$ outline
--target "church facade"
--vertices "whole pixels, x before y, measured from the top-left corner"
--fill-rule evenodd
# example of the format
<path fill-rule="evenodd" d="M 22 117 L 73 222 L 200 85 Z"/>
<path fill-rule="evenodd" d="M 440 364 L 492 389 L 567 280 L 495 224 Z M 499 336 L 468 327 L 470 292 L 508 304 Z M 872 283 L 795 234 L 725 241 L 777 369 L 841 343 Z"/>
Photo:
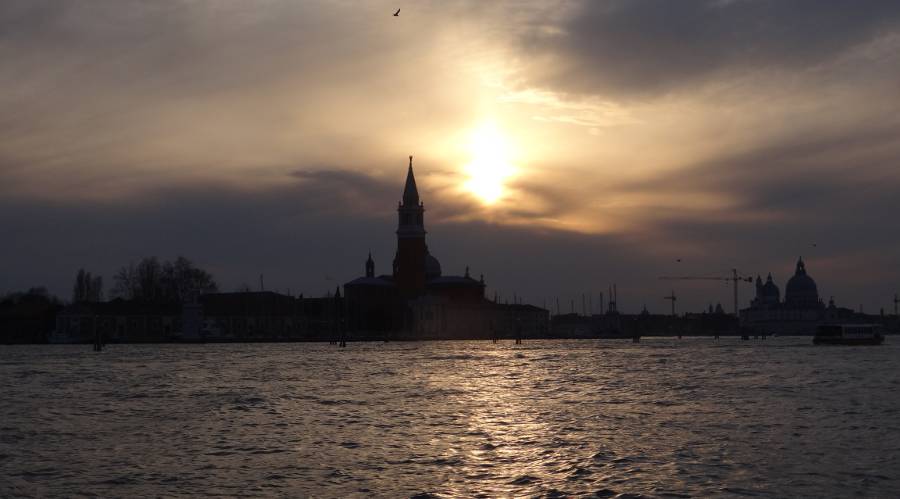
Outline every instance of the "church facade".
<path fill-rule="evenodd" d="M 402 196 L 397 208 L 396 250 L 390 274 L 375 275 L 375 263 L 370 253 L 365 263 L 365 275 L 344 284 L 346 304 L 346 327 L 349 333 L 357 338 L 444 339 L 488 337 L 506 332 L 501 330 L 508 324 L 506 307 L 485 298 L 485 284 L 483 274 L 477 279 L 471 276 L 467 266 L 464 275 L 444 275 L 439 260 L 431 254 L 426 242 L 425 205 L 420 199 L 410 155 L 406 179 Z M 525 320 L 529 328 L 541 330 L 541 326 L 530 323 L 543 317 L 549 325 L 549 313 L 523 315 L 518 322 Z"/>

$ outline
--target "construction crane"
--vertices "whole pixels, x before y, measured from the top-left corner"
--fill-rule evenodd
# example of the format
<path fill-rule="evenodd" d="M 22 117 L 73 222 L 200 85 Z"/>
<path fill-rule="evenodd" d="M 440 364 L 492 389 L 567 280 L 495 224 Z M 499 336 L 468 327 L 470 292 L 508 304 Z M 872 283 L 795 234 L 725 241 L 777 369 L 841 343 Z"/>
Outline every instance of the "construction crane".
<path fill-rule="evenodd" d="M 674 290 L 672 290 L 670 295 L 668 296 L 663 297 L 663 299 L 670 300 L 671 302 L 671 314 L 674 318 L 675 314 L 675 303 L 677 299 L 676 294 L 675 296 Z"/>
<path fill-rule="evenodd" d="M 677 277 L 665 276 L 659 278 L 663 280 L 713 280 L 729 282 L 730 280 L 733 284 L 734 302 L 734 313 L 735 317 L 739 317 L 738 304 L 738 282 L 742 281 L 752 283 L 754 278 L 739 276 L 737 269 L 732 269 L 732 277 L 700 276 L 675 276 Z M 672 303 L 674 312 L 674 291 L 672 294 L 673 299 Z"/>

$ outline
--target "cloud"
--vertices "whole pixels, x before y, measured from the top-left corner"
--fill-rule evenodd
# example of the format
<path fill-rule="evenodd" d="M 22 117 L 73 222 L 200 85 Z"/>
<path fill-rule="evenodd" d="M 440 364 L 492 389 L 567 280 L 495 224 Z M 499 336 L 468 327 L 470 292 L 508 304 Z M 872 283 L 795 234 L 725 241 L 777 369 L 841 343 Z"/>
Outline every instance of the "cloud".
<path fill-rule="evenodd" d="M 798 256 L 812 258 L 819 278 L 827 285 L 822 292 L 845 297 L 865 295 L 872 301 L 881 300 L 890 293 L 890 285 L 899 278 L 898 265 L 900 222 L 886 214 L 900 211 L 900 177 L 895 166 L 900 150 L 893 138 L 900 130 L 896 124 L 879 123 L 835 136 L 787 137 L 780 143 L 719 156 L 641 181 L 621 186 L 623 192 L 651 195 L 668 190 L 685 200 L 704 195 L 720 195 L 723 203 L 715 210 L 694 210 L 684 203 L 655 206 L 636 216 L 639 234 L 634 239 L 647 245 L 673 248 L 686 255 L 685 261 L 703 262 L 708 269 L 726 269 L 734 266 L 752 273 L 775 272 L 783 282 L 792 272 L 792 260 Z"/>
<path fill-rule="evenodd" d="M 713 78 L 772 70 L 800 71 L 830 62 L 849 49 L 862 45 L 888 32 L 896 32 L 900 21 L 900 4 L 889 0 L 789 1 L 770 0 L 700 1 L 674 2 L 663 0 L 614 0 L 606 2 L 582 2 L 567 11 L 566 17 L 551 25 L 538 24 L 521 38 L 522 50 L 535 54 L 525 74 L 536 85 L 569 92 L 634 96 L 657 95 L 707 82 Z"/>
<path fill-rule="evenodd" d="M 389 273 L 395 247 L 395 209 L 403 181 L 386 182 L 351 173 L 306 169 L 292 183 L 251 192 L 229 185 L 195 185 L 161 189 L 133 203 L 68 201 L 54 203 L 24 198 L 0 199 L 0 227 L 13 237 L 0 250 L 0 267 L 6 288 L 17 289 L 40 283 L 65 297 L 77 268 L 83 267 L 110 278 L 116 268 L 143 256 L 156 255 L 164 259 L 183 254 L 213 273 L 227 291 L 244 282 L 255 283 L 262 272 L 270 289 L 318 295 L 361 274 L 367 251 L 373 251 L 378 272 Z M 429 246 L 448 274 L 462 274 L 466 265 L 485 275 L 491 288 L 511 297 L 512 290 L 537 300 L 567 286 L 589 286 L 589 278 L 568 263 L 592 257 L 606 262 L 594 270 L 600 273 L 620 264 L 621 243 L 601 236 L 587 238 L 564 231 L 543 230 L 537 233 L 526 227 L 512 227 L 478 221 L 458 222 L 435 222 L 428 211 L 426 223 L 429 229 Z M 531 278 L 529 272 L 549 272 L 557 274 L 541 284 Z M 434 204 L 424 191 L 426 204 Z M 350 203 L 350 197 L 363 199 Z"/>
<path fill-rule="evenodd" d="M 84 185 L 81 193 L 101 185 L 106 192 L 127 191 L 200 178 L 266 179 L 267 168 L 299 163 L 348 163 L 369 170 L 378 166 L 371 161 L 398 156 L 467 119 L 468 109 L 457 107 L 458 97 L 471 92 L 465 75 L 431 55 L 453 48 L 440 34 L 451 28 L 430 21 L 410 22 L 389 19 L 373 22 L 382 12 L 377 4 L 271 1 L 250 4 L 238 1 L 160 2 L 125 1 L 61 2 L 41 1 L 3 3 L 0 25 L 14 27 L 0 35 L 0 81 L 5 89 L 0 98 L 0 150 L 2 183 L 46 197 L 69 195 L 71 178 Z M 433 123 L 426 131 L 420 125 L 424 120 Z"/>
<path fill-rule="evenodd" d="M 387 271 L 394 249 L 395 208 L 401 192 L 407 154 L 416 154 L 416 171 L 426 206 L 430 246 L 449 272 L 485 272 L 489 286 L 539 299 L 548 295 L 572 295 L 618 281 L 626 309 L 638 310 L 643 300 L 669 291 L 656 277 L 674 270 L 704 273 L 732 268 L 788 274 L 796 256 L 818 242 L 816 253 L 805 254 L 824 286 L 876 301 L 896 275 L 899 226 L 886 214 L 898 211 L 897 144 L 898 10 L 896 2 L 664 1 L 554 2 L 419 2 L 394 19 L 386 4 L 278 1 L 12 0 L 0 4 L 0 230 L 9 242 L 0 248 L 2 287 L 19 288 L 44 283 L 64 295 L 78 266 L 110 276 L 114 267 L 150 253 L 168 259 L 182 253 L 213 271 L 229 289 L 264 272 L 271 287 L 317 294 L 359 274 L 367 250 L 374 250 L 379 271 Z M 460 136 L 482 120 L 496 122 L 522 149 L 507 201 L 487 208 L 459 189 L 464 180 Z M 678 304 L 707 305 L 711 291 L 700 286 Z M 679 256 L 693 268 L 670 268 Z"/>
<path fill-rule="evenodd" d="M 311 170 L 298 170 L 291 174 L 301 182 L 296 188 L 308 210 L 340 212 L 347 214 L 353 213 L 363 216 L 370 216 L 374 213 L 384 214 L 390 211 L 390 207 L 401 198 L 402 193 L 397 183 L 348 170 L 325 167 Z"/>
<path fill-rule="evenodd" d="M 659 174 L 645 181 L 622 185 L 623 189 L 658 193 L 664 189 L 685 193 L 725 193 L 730 199 L 729 209 L 735 211 L 776 213 L 785 217 L 807 215 L 806 210 L 828 206 L 833 207 L 870 200 L 874 192 L 900 190 L 900 177 L 894 164 L 900 155 L 900 148 L 894 139 L 900 131 L 900 123 L 880 122 L 869 126 L 843 130 L 834 135 L 800 136 L 785 136 L 778 143 L 759 145 L 744 151 L 725 153 L 698 163 L 684 165 L 674 171 Z"/>
<path fill-rule="evenodd" d="M 48 285 L 54 292 L 66 295 L 75 272 L 81 267 L 109 277 L 117 267 L 148 254 L 170 259 L 182 253 L 213 272 L 226 290 L 256 281 L 262 273 L 269 289 L 319 295 L 361 274 L 367 251 L 374 252 L 378 272 L 388 273 L 395 248 L 395 209 L 403 178 L 384 180 L 341 170 L 306 167 L 289 176 L 288 182 L 250 191 L 230 184 L 172 186 L 146 194 L 131 202 L 44 201 L 27 198 L 4 198 L 0 203 L 0 227 L 10 236 L 0 250 L 0 268 L 6 288 L 16 289 L 38 284 Z M 884 291 L 878 284 L 897 266 L 896 222 L 885 219 L 880 231 L 872 231 L 858 220 L 876 216 L 877 210 L 898 210 L 896 190 L 860 191 L 851 197 L 857 205 L 848 205 L 845 198 L 822 200 L 798 210 L 804 225 L 718 221 L 675 211 L 645 222 L 648 232 L 603 235 L 472 219 L 465 221 L 442 220 L 433 213 L 447 210 L 423 184 L 430 249 L 441 261 L 446 274 L 461 274 L 468 265 L 476 275 L 484 273 L 490 290 L 509 298 L 513 292 L 539 305 L 560 298 L 563 308 L 586 292 L 596 295 L 612 282 L 618 282 L 623 310 L 636 311 L 645 303 L 654 311 L 663 308 L 651 298 L 666 292 L 672 283 L 658 280 L 658 276 L 676 273 L 724 273 L 735 265 L 748 272 L 775 271 L 778 278 L 784 280 L 797 253 L 803 250 L 824 293 L 876 302 Z M 726 287 L 677 286 L 685 309 L 705 307 L 710 301 L 728 303 L 730 292 Z M 884 265 L 882 272 L 862 278 L 867 265 Z M 839 215 L 850 206 L 857 210 L 854 216 L 829 217 L 825 209 Z M 840 261 L 845 255 L 857 255 L 849 261 Z M 873 242 L 880 251 L 870 255 Z"/>

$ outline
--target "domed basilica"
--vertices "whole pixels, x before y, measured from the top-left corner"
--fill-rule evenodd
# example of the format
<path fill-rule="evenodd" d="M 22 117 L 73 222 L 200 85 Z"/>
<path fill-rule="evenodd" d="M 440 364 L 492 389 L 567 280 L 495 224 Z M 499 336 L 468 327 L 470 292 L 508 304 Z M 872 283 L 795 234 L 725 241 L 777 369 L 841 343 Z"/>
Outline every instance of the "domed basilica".
<path fill-rule="evenodd" d="M 819 297 L 816 283 L 807 273 L 805 265 L 801 256 L 796 265 L 795 274 L 787 282 L 784 303 L 780 299 L 780 290 L 773 280 L 771 273 L 769 273 L 765 282 L 758 275 L 756 281 L 756 296 L 751 303 L 751 308 L 766 309 L 776 308 L 807 309 L 818 309 L 824 307 Z"/>
<path fill-rule="evenodd" d="M 740 318 L 742 326 L 762 334 L 812 334 L 819 323 L 836 320 L 853 312 L 848 309 L 837 308 L 831 299 L 827 307 L 819 297 L 817 283 L 807 272 L 805 263 L 801 257 L 797 261 L 794 275 L 787 282 L 783 301 L 778 287 L 773 280 L 771 272 L 764 283 L 759 275 L 756 280 L 756 293 L 749 308 L 741 310 Z"/>

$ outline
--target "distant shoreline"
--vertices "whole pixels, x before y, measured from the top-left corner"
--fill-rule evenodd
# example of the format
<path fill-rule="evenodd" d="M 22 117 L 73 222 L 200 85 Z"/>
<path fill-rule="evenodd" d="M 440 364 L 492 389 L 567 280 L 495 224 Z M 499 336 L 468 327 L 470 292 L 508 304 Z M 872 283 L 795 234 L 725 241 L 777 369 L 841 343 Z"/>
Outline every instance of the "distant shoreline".
<path fill-rule="evenodd" d="M 275 343 L 329 343 L 333 340 L 325 338 L 314 338 L 312 339 L 231 339 L 197 340 L 145 341 L 108 342 L 104 345 L 122 345 L 183 344 L 187 345 L 200 344 L 252 344 Z M 370 338 L 345 338 L 346 343 L 386 343 L 399 342 L 406 343 L 448 341 L 476 341 L 491 342 L 491 338 L 477 337 L 470 338 L 392 338 L 387 340 Z M 522 341 L 573 340 L 633 341 L 631 336 L 576 337 L 540 336 L 542 337 L 525 337 Z M 3 342 L 0 346 L 31 345 L 92 345 L 92 342 L 54 343 L 45 342 Z M 650 334 L 640 336 L 640 338 L 679 338 L 673 334 Z M 716 339 L 714 334 L 700 335 L 682 335 L 681 339 L 698 338 Z M 781 338 L 793 337 L 804 338 L 811 338 L 813 334 L 776 335 Z M 719 338 L 741 338 L 740 333 L 719 334 Z M 774 338 L 768 334 L 765 340 L 760 337 L 750 336 L 748 341 L 766 341 Z M 502 337 L 497 340 L 501 342 L 515 341 L 515 337 Z M 900 334 L 896 332 L 887 332 L 885 336 L 894 336 Z"/>

